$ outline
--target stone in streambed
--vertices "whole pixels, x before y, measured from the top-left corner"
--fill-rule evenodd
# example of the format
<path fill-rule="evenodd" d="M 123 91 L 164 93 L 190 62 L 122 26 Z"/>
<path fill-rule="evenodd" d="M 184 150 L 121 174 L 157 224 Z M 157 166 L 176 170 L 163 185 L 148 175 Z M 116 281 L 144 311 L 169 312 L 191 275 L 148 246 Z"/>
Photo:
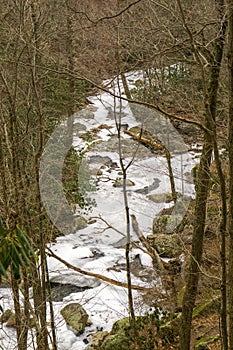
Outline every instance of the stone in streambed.
<path fill-rule="evenodd" d="M 88 324 L 88 315 L 82 306 L 78 303 L 72 303 L 67 305 L 60 311 L 60 312 L 63 317 L 65 320 L 67 325 L 73 329 L 77 334 L 82 334 L 85 328 Z"/>
<path fill-rule="evenodd" d="M 136 192 L 141 194 L 145 194 L 145 195 L 154 190 L 158 188 L 161 181 L 157 178 L 154 178 L 153 183 L 149 185 L 144 187 L 145 188 L 141 188 L 135 191 Z"/>
<path fill-rule="evenodd" d="M 81 292 L 85 290 L 92 288 L 88 286 L 82 286 L 82 287 L 68 283 L 63 283 L 50 281 L 50 284 L 52 301 L 57 302 L 61 301 L 66 297 L 73 293 Z"/>
<path fill-rule="evenodd" d="M 159 193 L 155 194 L 152 194 L 148 195 L 148 199 L 154 202 L 155 203 L 169 203 L 173 201 L 172 194 L 168 193 Z"/>
<path fill-rule="evenodd" d="M 124 182 L 123 178 L 116 178 L 115 182 L 113 183 L 113 187 L 123 187 Z M 135 184 L 132 180 L 128 179 L 126 179 L 126 186 L 135 186 Z"/>
<path fill-rule="evenodd" d="M 75 216 L 75 225 L 74 223 L 76 231 L 81 230 L 87 227 L 88 226 L 87 224 L 87 220 L 85 218 L 81 216 L 77 216 L 76 218 Z"/>

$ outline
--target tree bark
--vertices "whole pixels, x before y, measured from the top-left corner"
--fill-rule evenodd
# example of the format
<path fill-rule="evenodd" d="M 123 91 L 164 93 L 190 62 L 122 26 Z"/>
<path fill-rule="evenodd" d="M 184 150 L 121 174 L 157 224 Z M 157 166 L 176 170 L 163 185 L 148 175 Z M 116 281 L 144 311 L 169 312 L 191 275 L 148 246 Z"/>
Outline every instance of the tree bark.
<path fill-rule="evenodd" d="M 229 276 L 228 295 L 229 327 L 230 349 L 233 349 L 233 292 L 232 294 L 233 286 L 233 0 L 228 0 L 229 26 L 228 51 L 228 61 L 229 83 L 229 110 L 228 133 L 228 137 L 229 169 L 229 179 L 230 177 L 229 186 L 229 269 L 228 274 Z"/>
<path fill-rule="evenodd" d="M 198 173 L 194 221 L 194 230 L 193 234 L 191 254 L 185 293 L 183 298 L 180 337 L 180 348 L 183 350 L 189 350 L 191 341 L 192 314 L 195 304 L 197 294 L 200 270 L 198 265 L 201 264 L 205 226 L 208 193 L 210 174 L 210 167 L 213 148 L 215 149 L 215 154 L 218 155 L 218 151 L 216 137 L 216 125 L 215 123 L 217 107 L 217 101 L 219 82 L 219 77 L 223 53 L 224 42 L 221 36 L 216 41 L 216 46 L 214 54 L 214 60 L 211 64 L 210 72 L 209 85 L 208 83 L 205 65 L 203 63 L 199 52 L 195 43 L 194 38 L 187 24 L 180 0 L 177 0 L 183 20 L 184 25 L 189 35 L 195 58 L 200 67 L 202 77 L 203 93 L 205 112 L 205 126 L 207 130 L 204 135 L 204 142 L 200 162 L 200 167 Z M 222 0 L 215 1 L 219 11 L 219 19 L 222 33 L 223 4 Z"/>
<path fill-rule="evenodd" d="M 201 262 L 203 246 L 203 241 L 206 216 L 206 209 L 209 181 L 209 171 L 212 153 L 212 142 L 211 137 L 206 133 L 201 158 L 200 167 L 198 173 L 198 178 L 196 198 L 194 218 L 194 229 L 192 243 L 191 257 L 186 284 L 186 288 L 183 300 L 182 307 L 181 327 L 180 338 L 180 348 L 183 350 L 190 350 L 191 333 L 192 315 L 193 309 L 194 309 L 197 292 L 199 277 L 199 265 Z"/>

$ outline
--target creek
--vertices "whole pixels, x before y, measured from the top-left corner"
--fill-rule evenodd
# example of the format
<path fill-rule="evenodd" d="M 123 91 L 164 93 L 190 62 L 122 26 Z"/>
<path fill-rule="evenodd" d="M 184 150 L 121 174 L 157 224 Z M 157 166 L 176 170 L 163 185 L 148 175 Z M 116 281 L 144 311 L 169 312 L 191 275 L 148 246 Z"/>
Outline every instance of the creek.
<path fill-rule="evenodd" d="M 125 166 L 131 162 L 127 172 L 128 183 L 127 192 L 130 214 L 135 214 L 141 230 L 145 236 L 151 233 L 154 219 L 163 208 L 169 207 L 173 203 L 165 203 L 165 195 L 171 192 L 166 159 L 162 154 L 153 154 L 149 148 L 139 145 L 124 133 L 124 129 L 139 126 L 157 135 L 170 151 L 172 155 L 172 166 L 175 178 L 176 190 L 182 195 L 190 198 L 194 196 L 194 186 L 190 178 L 191 170 L 196 161 L 195 154 L 187 151 L 187 147 L 174 127 L 163 117 L 156 112 L 142 106 L 130 105 L 125 101 L 121 101 L 104 92 L 89 98 L 90 104 L 84 109 L 75 114 L 73 146 L 79 151 L 89 147 L 84 157 L 79 179 L 83 186 L 91 179 L 93 185 L 91 191 L 86 191 L 86 195 L 96 204 L 88 211 L 84 212 L 77 205 L 77 214 L 85 217 L 88 223 L 87 227 L 79 229 L 74 233 L 59 236 L 50 246 L 54 253 L 70 263 L 84 270 L 94 272 L 122 282 L 126 282 L 125 258 L 126 226 L 123 190 L 120 181 L 122 174 L 119 157 L 119 141 L 116 124 L 121 124 L 121 144 L 122 158 Z M 54 305 L 59 350 L 86 350 L 92 334 L 99 330 L 110 330 L 113 323 L 120 318 L 128 316 L 127 289 L 107 284 L 97 279 L 83 275 L 69 269 L 61 263 L 50 257 L 48 261 L 51 283 L 55 290 Z M 153 269 L 151 258 L 139 249 L 133 248 L 131 252 L 132 270 L 132 284 L 155 288 L 161 282 Z M 83 334 L 77 337 L 72 330 L 68 329 L 65 322 L 60 313 L 61 308 L 71 302 L 79 302 L 87 312 L 93 325 L 86 327 Z M 3 349 L 12 349 L 15 345 L 15 333 L 14 329 L 7 329 L 3 324 L 0 335 Z M 136 314 L 143 314 L 150 310 L 151 305 L 145 305 L 139 291 L 133 291 Z M 10 288 L 0 288 L 2 309 L 12 308 L 12 298 Z M 132 72 L 127 74 L 127 78 L 130 89 L 135 88 L 135 83 L 140 77 L 140 72 Z M 111 92 L 125 97 L 121 81 L 113 81 Z M 164 194 L 164 200 L 157 203 L 147 197 L 156 194 Z M 131 228 L 131 240 L 138 241 Z M 92 140 L 87 140 L 87 135 L 92 135 Z"/>

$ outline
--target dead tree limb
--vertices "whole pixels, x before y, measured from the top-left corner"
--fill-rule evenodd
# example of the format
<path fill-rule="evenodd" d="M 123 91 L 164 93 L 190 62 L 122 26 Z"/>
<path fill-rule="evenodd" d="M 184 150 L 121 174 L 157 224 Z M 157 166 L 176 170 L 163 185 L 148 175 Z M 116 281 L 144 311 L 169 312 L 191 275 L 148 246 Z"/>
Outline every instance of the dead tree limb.
<path fill-rule="evenodd" d="M 139 142 L 143 145 L 152 150 L 157 151 L 163 151 L 164 149 L 164 147 L 160 144 L 158 140 L 156 140 L 154 136 L 149 138 L 150 137 L 147 137 L 143 136 L 143 133 L 138 134 L 130 130 L 124 130 L 124 133 L 128 134 L 130 136 L 135 140 Z"/>
<path fill-rule="evenodd" d="M 110 284 L 125 288 L 128 288 L 128 284 L 123 282 L 118 281 L 99 274 L 83 270 L 69 263 L 58 256 L 54 253 L 53 252 L 51 249 L 47 248 L 48 252 L 48 256 L 52 257 L 64 264 L 67 267 L 81 274 L 99 279 Z M 132 289 L 137 290 L 144 292 L 150 292 L 154 289 L 135 285 L 132 284 L 131 287 Z"/>
<path fill-rule="evenodd" d="M 158 253 L 155 248 L 152 247 L 146 239 L 140 229 L 136 218 L 135 215 L 131 215 L 132 229 L 133 227 L 133 229 L 140 241 L 146 249 L 148 254 L 150 255 L 153 261 L 153 265 L 158 267 L 158 268 L 162 274 L 165 272 L 164 266 L 162 261 L 160 258 Z"/>

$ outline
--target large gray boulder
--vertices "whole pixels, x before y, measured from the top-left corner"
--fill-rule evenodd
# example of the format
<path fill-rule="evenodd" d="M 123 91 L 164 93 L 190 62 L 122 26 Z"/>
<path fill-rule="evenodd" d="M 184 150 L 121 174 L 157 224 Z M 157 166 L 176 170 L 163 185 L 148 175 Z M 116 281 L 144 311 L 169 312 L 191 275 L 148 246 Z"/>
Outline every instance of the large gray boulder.
<path fill-rule="evenodd" d="M 88 315 L 82 306 L 78 303 L 72 303 L 67 305 L 62 309 L 60 310 L 61 314 L 65 320 L 67 325 L 73 329 L 77 334 L 82 334 L 85 328 L 87 324 L 88 326 Z"/>

